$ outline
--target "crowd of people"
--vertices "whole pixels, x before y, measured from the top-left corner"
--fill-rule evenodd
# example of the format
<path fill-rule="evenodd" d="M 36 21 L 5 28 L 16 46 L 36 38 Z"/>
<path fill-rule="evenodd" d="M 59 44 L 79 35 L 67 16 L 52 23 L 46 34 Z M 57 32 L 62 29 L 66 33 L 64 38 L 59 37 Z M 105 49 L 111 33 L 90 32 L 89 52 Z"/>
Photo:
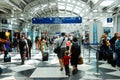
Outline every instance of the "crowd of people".
<path fill-rule="evenodd" d="M 44 56 L 43 56 L 45 51 L 49 49 L 49 46 L 53 48 L 52 50 L 56 47 L 58 47 L 59 46 L 60 48 L 59 53 L 58 51 L 57 55 L 59 61 L 60 67 L 60 71 L 63 71 L 64 68 L 65 70 L 66 75 L 70 76 L 69 66 L 70 62 L 73 68 L 72 69 L 72 73 L 73 75 L 77 73 L 78 71 L 77 64 L 78 66 L 78 60 L 81 55 L 81 48 L 79 44 L 78 39 L 76 36 L 72 36 L 72 38 L 64 33 L 61 33 L 61 36 L 53 37 L 40 36 L 42 37 L 36 36 L 34 43 L 35 41 L 36 49 L 40 51 L 42 55 L 42 59 Z M 114 35 L 115 36 L 110 39 L 108 38 L 107 34 L 103 34 L 100 41 L 100 49 L 99 60 L 108 60 L 108 63 L 115 64 L 112 66 L 116 66 L 116 65 L 120 67 L 120 35 L 119 33 L 115 33 Z M 21 60 L 21 64 L 24 64 L 25 60 L 25 57 L 27 57 L 27 59 L 31 59 L 31 50 L 33 43 L 30 39 L 28 39 L 25 33 L 22 33 L 20 37 L 20 39 L 19 40 L 17 35 L 16 35 L 13 40 L 13 46 L 10 46 L 10 41 L 8 37 L 5 38 L 4 44 L 5 45 L 1 44 L 0 45 L 4 46 L 3 47 L 0 47 L 3 52 L 4 52 L 4 58 L 6 57 L 9 51 L 11 51 L 11 47 L 14 48 L 14 51 L 17 52 L 19 51 L 20 52 Z M 112 58 L 109 54 L 113 52 L 115 52 L 117 55 L 117 59 L 113 61 L 113 56 Z M 4 47 L 3 51 L 2 49 Z"/>
<path fill-rule="evenodd" d="M 10 57 L 9 52 L 13 52 L 11 51 L 16 52 L 20 52 L 21 60 L 21 64 L 24 64 L 25 58 L 30 59 L 31 59 L 31 55 L 32 41 L 29 39 L 27 37 L 25 33 L 22 33 L 19 40 L 18 35 L 15 35 L 13 39 L 13 42 L 11 42 L 9 36 L 5 36 L 5 39 L 1 39 L 0 44 L 0 50 L 2 54 L 3 52 L 4 56 L 4 62 L 10 62 L 11 60 L 11 55 Z"/>
<path fill-rule="evenodd" d="M 58 59 L 59 61 L 60 67 L 60 71 L 63 71 L 64 67 L 65 69 L 66 75 L 70 76 L 69 65 L 70 62 L 73 67 L 72 73 L 75 74 L 78 72 L 77 65 L 78 59 L 80 55 L 81 51 L 80 45 L 78 45 L 78 38 L 76 37 L 71 38 L 71 36 L 64 34 L 66 33 L 61 33 L 61 36 L 52 37 L 52 38 L 43 37 L 39 38 L 38 35 L 35 40 L 36 45 L 36 49 L 40 50 L 43 56 L 45 49 L 48 49 L 49 44 L 51 46 L 52 46 L 53 49 L 52 49 L 54 52 L 54 48 L 58 46 L 60 46 L 60 50 L 57 54 Z"/>
<path fill-rule="evenodd" d="M 100 49 L 99 56 L 99 60 L 103 60 L 101 59 L 106 60 L 109 62 L 107 63 L 109 63 L 113 66 L 115 67 L 116 66 L 120 67 L 120 35 L 117 31 L 111 39 L 108 38 L 107 34 L 103 34 L 100 41 Z M 113 55 L 116 55 L 116 59 L 114 59 Z"/>

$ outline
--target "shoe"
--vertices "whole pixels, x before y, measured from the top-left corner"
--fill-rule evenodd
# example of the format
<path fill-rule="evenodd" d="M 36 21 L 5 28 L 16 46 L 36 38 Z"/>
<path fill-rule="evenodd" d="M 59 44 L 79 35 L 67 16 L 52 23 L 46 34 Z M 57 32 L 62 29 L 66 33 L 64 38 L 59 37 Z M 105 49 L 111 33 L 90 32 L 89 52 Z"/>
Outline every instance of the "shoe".
<path fill-rule="evenodd" d="M 74 75 L 78 72 L 78 69 L 74 69 L 72 72 L 73 76 Z"/>
<path fill-rule="evenodd" d="M 60 71 L 63 71 L 63 68 L 60 68 Z"/>
<path fill-rule="evenodd" d="M 70 73 L 66 73 L 67 76 L 70 76 Z"/>

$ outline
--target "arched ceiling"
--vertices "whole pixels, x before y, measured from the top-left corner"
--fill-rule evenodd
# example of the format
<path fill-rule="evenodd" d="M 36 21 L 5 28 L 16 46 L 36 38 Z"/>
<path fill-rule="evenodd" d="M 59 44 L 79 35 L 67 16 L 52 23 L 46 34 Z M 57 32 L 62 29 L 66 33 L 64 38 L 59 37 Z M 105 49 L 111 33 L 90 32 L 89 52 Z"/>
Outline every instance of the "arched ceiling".
<path fill-rule="evenodd" d="M 90 8 L 87 4 L 86 6 L 86 3 L 82 1 L 72 0 L 37 0 L 33 2 L 32 2 L 25 7 L 24 11 L 25 13 L 29 13 L 30 14 L 29 16 L 39 17 L 50 16 L 70 16 L 68 15 L 72 16 L 76 16 L 74 15 L 78 16 L 82 16 L 87 12 L 88 12 Z"/>
<path fill-rule="evenodd" d="M 106 16 L 111 16 L 113 14 L 119 14 L 120 10 L 120 0 L 0 0 L 0 17 L 18 18 L 19 19 L 27 21 L 31 21 L 31 18 L 34 17 L 43 17 L 60 16 L 81 16 L 85 19 L 82 20 L 86 22 L 89 19 L 94 18 Z"/>
<path fill-rule="evenodd" d="M 36 17 L 53 16 L 82 16 L 84 17 L 89 15 L 89 17 L 91 12 L 100 13 L 109 13 L 109 12 L 113 13 L 113 14 L 118 12 L 120 11 L 119 6 L 120 8 L 120 0 L 0 0 L 0 14 L 2 15 L 4 13 L 9 14 L 9 13 L 11 14 L 16 13 L 17 15 L 17 16 L 21 13 L 25 13 L 22 15 L 26 15 L 26 17 Z"/>

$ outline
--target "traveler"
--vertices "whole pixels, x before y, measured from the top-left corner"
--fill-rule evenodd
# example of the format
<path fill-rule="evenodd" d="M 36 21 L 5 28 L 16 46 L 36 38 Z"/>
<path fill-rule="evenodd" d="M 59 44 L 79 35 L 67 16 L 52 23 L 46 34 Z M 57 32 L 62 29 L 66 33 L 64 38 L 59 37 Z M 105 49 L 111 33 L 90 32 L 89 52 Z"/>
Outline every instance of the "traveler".
<path fill-rule="evenodd" d="M 78 58 L 79 58 L 81 52 L 80 45 L 79 46 L 77 41 L 78 41 L 77 37 L 76 36 L 75 38 L 74 36 L 73 41 L 70 52 L 71 52 L 71 64 L 73 67 L 72 73 L 75 74 L 78 72 L 77 66 L 78 62 Z"/>
<path fill-rule="evenodd" d="M 63 65 L 65 65 L 63 63 L 64 52 L 66 51 L 66 41 L 67 41 L 65 37 L 65 33 L 61 33 L 61 37 L 58 38 L 56 39 L 55 39 L 54 43 L 55 43 L 55 45 L 60 46 L 61 45 L 61 47 L 60 47 L 60 52 L 57 55 L 59 60 L 59 63 L 61 68 L 60 68 L 60 71 L 63 71 Z M 61 43 L 62 43 L 62 46 Z M 63 42 L 63 43 L 62 42 Z"/>
<path fill-rule="evenodd" d="M 115 43 L 115 50 L 117 54 L 117 57 L 116 64 L 119 68 L 120 66 L 120 34 L 119 36 L 118 34 L 117 39 Z"/>
<path fill-rule="evenodd" d="M 115 36 L 110 39 L 110 41 L 111 47 L 114 52 L 115 50 L 115 41 L 117 40 L 118 32 L 117 32 L 113 35 Z"/>
<path fill-rule="evenodd" d="M 69 55 L 69 51 L 65 51 L 65 55 L 63 59 L 64 60 L 64 64 L 65 70 L 66 75 L 70 76 L 69 65 L 70 59 L 71 57 Z"/>
<path fill-rule="evenodd" d="M 21 38 L 19 41 L 19 47 L 21 59 L 22 60 L 21 64 L 24 64 L 24 61 L 26 56 L 25 55 L 27 54 L 28 48 L 28 44 L 26 39 L 25 38 L 25 33 L 22 33 Z"/>

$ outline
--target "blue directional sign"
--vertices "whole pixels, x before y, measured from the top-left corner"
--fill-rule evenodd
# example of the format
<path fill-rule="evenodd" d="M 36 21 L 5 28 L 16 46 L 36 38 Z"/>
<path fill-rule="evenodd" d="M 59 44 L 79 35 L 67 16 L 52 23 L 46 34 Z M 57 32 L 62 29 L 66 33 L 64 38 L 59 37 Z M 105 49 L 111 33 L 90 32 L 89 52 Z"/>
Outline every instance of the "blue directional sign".
<path fill-rule="evenodd" d="M 45 18 L 32 18 L 32 23 L 35 24 L 61 24 L 74 23 L 82 23 L 82 17 L 49 17 Z"/>
<path fill-rule="evenodd" d="M 111 23 L 112 22 L 112 18 L 107 18 L 107 23 Z"/>

